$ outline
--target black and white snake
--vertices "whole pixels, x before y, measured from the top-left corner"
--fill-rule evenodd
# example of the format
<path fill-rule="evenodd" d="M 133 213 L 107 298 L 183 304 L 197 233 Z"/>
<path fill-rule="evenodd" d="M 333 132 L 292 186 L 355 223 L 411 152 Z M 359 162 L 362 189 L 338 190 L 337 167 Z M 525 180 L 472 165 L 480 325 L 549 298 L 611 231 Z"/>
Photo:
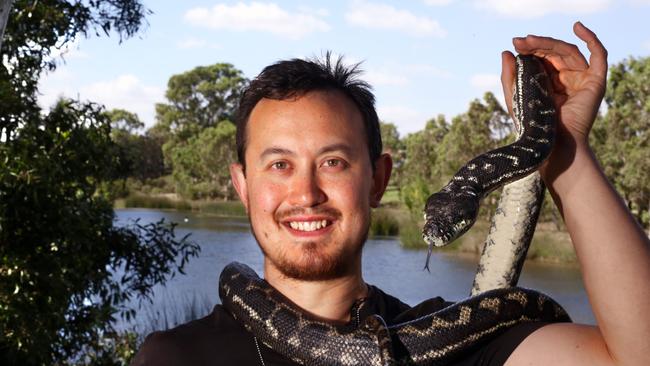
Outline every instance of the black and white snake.
<path fill-rule="evenodd" d="M 251 268 L 239 263 L 231 263 L 221 272 L 219 290 L 223 305 L 259 340 L 276 351 L 301 364 L 308 365 L 393 365 L 402 364 L 433 365 L 444 364 L 470 347 L 522 322 L 539 321 L 553 322 L 570 320 L 563 308 L 548 297 L 536 291 L 513 287 L 490 290 L 413 321 L 389 326 L 378 316 L 370 316 L 358 325 L 342 326 L 320 320 L 303 311 L 257 275 Z M 513 99 L 515 119 L 520 136 L 515 143 L 489 152 L 473 159 L 462 168 L 442 190 L 429 198 L 425 211 L 426 222 L 423 234 L 430 246 L 442 245 L 465 232 L 474 223 L 480 199 L 496 188 L 534 172 L 549 153 L 552 147 L 556 116 L 552 101 L 547 91 L 547 76 L 540 61 L 531 56 L 517 56 L 517 75 Z M 396 341 L 408 354 L 396 359 L 392 346 Z"/>

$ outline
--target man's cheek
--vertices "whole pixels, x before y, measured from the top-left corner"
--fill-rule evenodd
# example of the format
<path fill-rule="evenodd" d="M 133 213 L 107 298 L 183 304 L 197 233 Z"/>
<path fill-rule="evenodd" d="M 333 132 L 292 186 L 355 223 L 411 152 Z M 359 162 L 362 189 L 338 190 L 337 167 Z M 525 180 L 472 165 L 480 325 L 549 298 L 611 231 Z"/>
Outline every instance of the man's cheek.
<path fill-rule="evenodd" d="M 274 214 L 281 202 L 281 195 L 279 191 L 271 187 L 264 189 L 258 189 L 254 191 L 253 196 L 254 204 L 258 212 L 263 215 Z"/>

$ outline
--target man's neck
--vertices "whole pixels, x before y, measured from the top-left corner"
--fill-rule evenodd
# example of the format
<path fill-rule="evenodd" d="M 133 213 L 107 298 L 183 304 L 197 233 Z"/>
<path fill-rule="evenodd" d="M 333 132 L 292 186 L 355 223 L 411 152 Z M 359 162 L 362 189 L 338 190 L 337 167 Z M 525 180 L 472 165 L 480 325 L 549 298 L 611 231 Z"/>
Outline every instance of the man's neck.
<path fill-rule="evenodd" d="M 306 281 L 289 278 L 270 265 L 265 265 L 265 280 L 276 289 L 304 310 L 313 315 L 328 320 L 346 322 L 350 320 L 350 310 L 356 301 L 367 296 L 368 288 L 362 278 L 360 267 L 358 272 L 338 278 L 324 281 Z"/>

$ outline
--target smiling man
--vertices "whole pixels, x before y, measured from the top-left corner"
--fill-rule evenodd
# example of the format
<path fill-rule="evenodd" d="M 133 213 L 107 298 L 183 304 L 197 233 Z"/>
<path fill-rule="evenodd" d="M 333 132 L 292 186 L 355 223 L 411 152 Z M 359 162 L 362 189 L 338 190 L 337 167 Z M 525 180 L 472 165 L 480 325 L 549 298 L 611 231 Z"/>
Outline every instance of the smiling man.
<path fill-rule="evenodd" d="M 401 322 L 439 309 L 446 303 L 437 297 L 411 309 L 397 299 L 364 282 L 361 269 L 361 253 L 368 231 L 371 207 L 377 207 L 388 182 L 393 164 L 389 155 L 383 154 L 374 99 L 367 85 L 356 78 L 358 70 L 327 59 L 323 61 L 286 60 L 265 68 L 244 93 L 239 107 L 237 139 L 239 163 L 231 165 L 232 180 L 248 212 L 252 230 L 264 255 L 264 276 L 267 282 L 306 312 L 331 322 L 357 324 L 371 314 L 379 314 L 390 323 Z M 457 365 L 645 365 L 650 364 L 650 286 L 650 257 L 648 240 L 604 176 L 588 145 L 588 135 L 604 93 L 607 68 L 605 49 L 593 33 L 577 22 L 573 30 L 592 52 L 589 63 L 574 45 L 550 38 L 531 36 L 513 39 L 516 51 L 544 58 L 553 82 L 553 94 L 561 120 L 555 149 L 540 171 L 565 219 L 581 265 L 584 281 L 599 326 L 530 323 L 517 326 L 474 348 L 453 362 Z M 133 365 L 295 365 L 291 360 L 264 346 L 219 304 L 209 316 L 170 330 L 151 334 L 134 360 Z M 504 52 L 502 78 L 507 100 L 510 96 L 514 70 L 513 54 Z"/>

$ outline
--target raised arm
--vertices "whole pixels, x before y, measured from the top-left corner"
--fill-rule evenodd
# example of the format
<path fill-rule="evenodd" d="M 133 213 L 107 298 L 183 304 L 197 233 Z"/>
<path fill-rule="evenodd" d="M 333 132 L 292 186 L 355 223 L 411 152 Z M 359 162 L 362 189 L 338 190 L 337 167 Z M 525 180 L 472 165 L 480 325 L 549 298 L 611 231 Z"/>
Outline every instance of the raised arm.
<path fill-rule="evenodd" d="M 547 37 L 529 36 L 512 40 L 516 51 L 523 54 L 532 54 L 544 58 L 553 83 L 553 90 L 560 121 L 556 145 L 549 159 L 540 170 L 543 178 L 563 216 L 578 257 L 586 290 L 597 322 L 597 327 L 572 324 L 554 324 L 543 327 L 529 336 L 515 351 L 508 360 L 507 365 L 650 365 L 650 242 L 604 174 L 588 144 L 588 135 L 596 116 L 605 90 L 607 70 L 607 52 L 594 33 L 579 23 L 574 24 L 574 33 L 586 44 L 591 55 L 588 62 L 575 45 Z M 504 52 L 502 80 L 507 101 L 511 100 L 514 60 L 512 53 Z"/>

